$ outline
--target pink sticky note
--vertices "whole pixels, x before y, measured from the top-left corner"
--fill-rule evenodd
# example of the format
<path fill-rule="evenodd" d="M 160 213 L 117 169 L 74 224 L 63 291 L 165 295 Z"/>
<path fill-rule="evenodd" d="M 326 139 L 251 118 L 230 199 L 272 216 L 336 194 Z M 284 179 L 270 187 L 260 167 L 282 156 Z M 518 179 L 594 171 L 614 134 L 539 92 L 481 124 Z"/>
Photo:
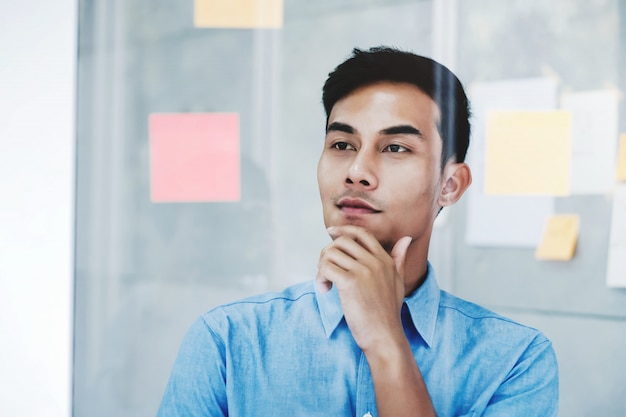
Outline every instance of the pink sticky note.
<path fill-rule="evenodd" d="M 238 201 L 241 195 L 240 171 L 239 118 L 237 113 L 211 113 L 167 114 L 151 114 L 149 120 L 150 142 L 150 160 L 151 198 L 153 202 L 193 202 Z"/>

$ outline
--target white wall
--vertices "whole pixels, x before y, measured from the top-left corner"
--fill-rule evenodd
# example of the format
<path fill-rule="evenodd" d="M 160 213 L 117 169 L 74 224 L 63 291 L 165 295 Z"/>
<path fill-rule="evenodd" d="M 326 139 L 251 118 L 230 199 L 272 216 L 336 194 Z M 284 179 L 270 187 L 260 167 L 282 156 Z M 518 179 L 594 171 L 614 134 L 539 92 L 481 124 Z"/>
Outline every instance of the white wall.
<path fill-rule="evenodd" d="M 72 333 L 74 154 L 74 128 L 77 4 L 73 0 L 29 1 L 0 0 L 0 416 L 51 416 L 68 417 L 71 413 L 71 359 Z"/>

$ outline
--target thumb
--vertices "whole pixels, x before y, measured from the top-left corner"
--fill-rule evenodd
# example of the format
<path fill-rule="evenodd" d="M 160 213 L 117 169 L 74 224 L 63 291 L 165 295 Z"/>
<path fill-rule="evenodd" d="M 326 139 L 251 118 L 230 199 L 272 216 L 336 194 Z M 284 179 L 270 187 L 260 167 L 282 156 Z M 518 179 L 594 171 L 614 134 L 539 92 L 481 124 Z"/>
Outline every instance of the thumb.
<path fill-rule="evenodd" d="M 409 236 L 405 236 L 398 240 L 392 249 L 391 254 L 390 254 L 395 263 L 396 269 L 401 276 L 404 276 L 404 270 L 406 254 L 411 243 L 413 239 Z"/>

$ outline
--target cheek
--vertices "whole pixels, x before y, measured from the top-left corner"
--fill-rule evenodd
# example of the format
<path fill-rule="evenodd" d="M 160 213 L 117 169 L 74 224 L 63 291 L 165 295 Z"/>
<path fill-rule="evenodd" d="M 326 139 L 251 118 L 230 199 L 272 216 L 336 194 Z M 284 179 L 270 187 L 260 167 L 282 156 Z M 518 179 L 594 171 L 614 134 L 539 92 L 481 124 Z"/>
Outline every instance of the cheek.
<path fill-rule="evenodd" d="M 320 195 L 321 199 L 322 197 L 322 202 L 326 202 L 325 200 L 329 197 L 331 193 L 329 189 L 329 185 L 327 179 L 324 175 L 318 175 L 318 184 Z"/>
<path fill-rule="evenodd" d="M 323 194 L 326 187 L 327 175 L 327 170 L 325 169 L 325 165 L 322 159 L 320 162 L 318 163 L 317 176 L 318 185 L 320 190 L 320 194 L 324 195 Z"/>
<path fill-rule="evenodd" d="M 321 194 L 327 196 L 331 196 L 333 192 L 337 192 L 338 187 L 342 187 L 344 178 L 342 174 L 344 171 L 344 167 L 335 160 L 328 160 L 328 158 L 322 157 L 318 163 L 317 176 L 318 184 Z"/>
<path fill-rule="evenodd" d="M 330 169 L 331 164 L 329 164 L 328 159 L 328 157 L 323 153 L 318 163 L 317 168 L 317 175 L 319 183 L 326 182 L 324 181 L 328 178 L 330 171 L 329 167 Z"/>
<path fill-rule="evenodd" d="M 408 177 L 402 184 L 401 189 L 396 191 L 396 195 L 403 196 L 399 201 L 402 201 L 400 208 L 406 218 L 418 219 L 422 219 L 431 215 L 431 213 L 436 205 L 439 191 L 439 186 L 438 177 L 425 175 Z"/>
<path fill-rule="evenodd" d="M 320 196 L 324 212 L 326 212 L 329 205 L 332 205 L 332 198 L 336 191 L 336 180 L 334 182 L 330 171 L 325 167 L 323 163 L 318 164 L 318 172 L 317 177 Z"/>

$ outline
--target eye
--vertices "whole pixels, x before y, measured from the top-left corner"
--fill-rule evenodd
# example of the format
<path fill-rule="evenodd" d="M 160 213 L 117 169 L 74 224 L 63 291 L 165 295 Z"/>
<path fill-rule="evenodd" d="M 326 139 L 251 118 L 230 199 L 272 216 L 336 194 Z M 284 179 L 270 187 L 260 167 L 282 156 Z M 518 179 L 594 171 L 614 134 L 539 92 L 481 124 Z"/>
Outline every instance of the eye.
<path fill-rule="evenodd" d="M 337 142 L 331 145 L 332 148 L 340 150 L 355 150 L 355 148 L 353 146 L 346 142 Z"/>
<path fill-rule="evenodd" d="M 401 145 L 395 144 L 390 144 L 383 149 L 383 152 L 387 152 L 398 153 L 407 152 L 410 150 L 409 149 Z"/>

